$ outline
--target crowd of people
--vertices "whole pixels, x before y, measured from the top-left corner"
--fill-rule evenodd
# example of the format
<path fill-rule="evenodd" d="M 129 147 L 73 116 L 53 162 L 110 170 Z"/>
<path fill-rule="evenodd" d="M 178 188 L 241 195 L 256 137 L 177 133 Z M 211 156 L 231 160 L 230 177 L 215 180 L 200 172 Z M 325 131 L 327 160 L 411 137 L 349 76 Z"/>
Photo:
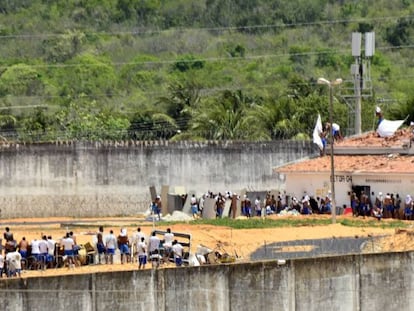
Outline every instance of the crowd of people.
<path fill-rule="evenodd" d="M 138 269 L 144 269 L 149 260 L 156 269 L 162 262 L 174 262 L 177 267 L 183 265 L 184 248 L 181 243 L 174 238 L 174 234 L 169 227 L 161 240 L 154 232 L 148 239 L 139 226 L 129 238 L 126 228 L 121 228 L 119 234 L 116 236 L 111 228 L 108 233 L 104 233 L 104 227 L 100 226 L 98 231 L 94 237 L 92 242 L 96 254 L 93 254 L 95 264 L 114 264 L 114 256 L 119 253 L 121 265 L 128 262 L 136 262 L 138 265 Z M 0 279 L 4 275 L 8 277 L 21 276 L 21 272 L 26 269 L 33 270 L 61 267 L 66 266 L 71 269 L 75 267 L 80 256 L 80 251 L 83 245 L 78 245 L 76 238 L 72 231 L 67 233 L 56 242 L 51 236 L 43 235 L 38 239 L 34 239 L 29 242 L 23 236 L 18 243 L 9 227 L 6 227 L 3 236 L 5 242 L 1 247 L 5 250 L 0 252 Z"/>
<path fill-rule="evenodd" d="M 181 266 L 183 258 L 183 246 L 174 238 L 174 234 L 169 227 L 161 240 L 154 230 L 149 238 L 142 232 L 140 227 L 129 237 L 125 228 L 122 228 L 120 233 L 116 239 L 112 229 L 106 236 L 102 225 L 96 237 L 96 243 L 98 255 L 98 263 L 103 264 L 103 263 L 114 264 L 114 257 L 116 249 L 119 249 L 121 263 L 136 261 L 138 264 L 138 269 L 144 269 L 148 261 L 151 261 L 153 267 L 156 268 L 163 262 L 169 262 L 171 258 L 177 266 Z"/>
<path fill-rule="evenodd" d="M 20 276 L 22 269 L 28 269 L 34 267 L 38 268 L 40 267 L 45 268 L 54 265 L 56 241 L 50 236 L 42 235 L 40 239 L 35 239 L 29 243 L 24 235 L 18 243 L 9 227 L 6 227 L 3 236 L 5 243 L 2 247 L 4 250 L 4 257 L 2 252 L 0 252 L 0 278 L 4 273 L 7 277 Z M 67 234 L 68 238 L 73 241 L 73 231 Z M 67 238 L 62 238 L 62 244 L 66 246 Z M 74 251 L 77 249 L 74 246 Z"/>
<path fill-rule="evenodd" d="M 228 191 L 224 192 L 224 196 L 220 191 L 217 195 L 209 190 L 198 199 L 193 194 L 191 198 L 191 212 L 195 218 L 203 217 L 204 201 L 208 198 L 213 198 L 215 202 L 214 210 L 217 218 L 221 218 L 225 216 L 231 216 L 233 207 L 231 206 L 229 211 L 229 215 L 223 215 L 225 205 L 227 200 L 232 200 L 235 194 L 238 202 L 240 200 L 241 215 L 248 217 L 261 217 L 273 214 L 286 214 L 286 213 L 307 215 L 312 214 L 331 214 L 332 210 L 332 196 L 330 191 L 323 197 L 310 195 L 305 191 L 301 197 L 289 196 L 283 191 L 279 191 L 277 195 L 267 192 L 263 199 L 259 196 L 251 198 L 247 195 L 240 196 Z M 352 210 L 352 214 L 356 217 L 361 216 L 374 217 L 379 220 L 383 218 L 395 218 L 405 220 L 414 220 L 414 200 L 409 193 L 402 199 L 399 194 L 388 193 L 384 195 L 380 191 L 376 196 L 374 192 L 369 195 L 363 191 L 359 193 L 354 192 L 350 193 L 349 205 L 346 204 L 342 206 L 343 211 L 349 206 Z"/>
<path fill-rule="evenodd" d="M 277 196 L 268 191 L 263 197 L 257 196 L 251 198 L 246 194 L 241 197 L 230 191 L 220 192 L 216 194 L 211 191 L 208 191 L 198 199 L 193 194 L 191 198 L 191 212 L 194 218 L 203 217 L 204 203 L 207 198 L 211 198 L 215 200 L 214 210 L 216 218 L 220 218 L 231 215 L 234 201 L 240 201 L 240 214 L 249 218 L 257 216 L 260 217 L 268 215 L 288 212 L 307 215 L 315 213 L 320 214 L 327 214 L 331 213 L 331 195 L 330 191 L 324 198 L 311 196 L 306 193 L 299 199 L 295 196 L 291 198 L 284 192 L 278 192 Z M 230 206 L 229 215 L 223 215 L 225 207 L 226 201 L 232 201 Z"/>
<path fill-rule="evenodd" d="M 389 193 L 384 194 L 380 191 L 376 196 L 375 193 L 371 193 L 371 197 L 363 191 L 358 195 L 354 192 L 351 193 L 350 198 L 350 204 L 354 216 L 371 216 L 380 220 L 383 218 L 392 218 L 404 220 L 414 220 L 414 201 L 410 194 L 407 194 L 403 200 L 399 194 Z M 375 199 L 371 199 L 372 196 Z"/>
<path fill-rule="evenodd" d="M 3 236 L 5 243 L 1 245 L 0 258 L 0 278 L 4 275 L 8 277 L 16 276 L 20 276 L 22 269 L 45 269 L 55 267 L 59 264 L 67 264 L 69 268 L 74 268 L 75 264 L 75 258 L 79 255 L 80 245 L 77 244 L 76 237 L 72 231 L 68 232 L 61 238 L 57 241 L 53 239 L 51 235 L 41 234 L 39 239 L 35 238 L 29 242 L 24 235 L 18 242 L 15 238 L 9 227 L 6 227 Z"/>

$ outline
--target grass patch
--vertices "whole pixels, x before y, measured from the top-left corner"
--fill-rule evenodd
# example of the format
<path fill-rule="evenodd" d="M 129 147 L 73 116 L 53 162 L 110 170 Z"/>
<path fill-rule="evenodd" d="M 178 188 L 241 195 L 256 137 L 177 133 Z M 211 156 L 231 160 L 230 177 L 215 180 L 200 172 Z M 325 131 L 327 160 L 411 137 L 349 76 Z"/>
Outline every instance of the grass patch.
<path fill-rule="evenodd" d="M 188 222 L 179 221 L 167 222 L 162 221 L 156 223 L 163 225 L 185 223 L 191 225 L 206 225 L 221 226 L 236 229 L 258 229 L 271 228 L 294 227 L 299 227 L 304 226 L 308 227 L 317 226 L 326 226 L 331 224 L 332 220 L 329 218 L 310 218 L 312 217 L 284 218 L 277 219 L 263 218 L 265 219 L 255 217 L 250 219 L 233 219 L 229 218 L 213 219 L 200 219 Z M 408 228 L 411 224 L 400 220 L 386 221 L 379 221 L 375 219 L 356 219 L 337 219 L 338 223 L 344 226 L 366 228 L 371 227 L 387 229 L 398 228 Z"/>
<path fill-rule="evenodd" d="M 269 228 L 288 227 L 311 226 L 328 225 L 331 221 L 328 219 L 302 218 L 293 219 L 289 218 L 273 219 L 264 218 L 266 219 L 254 218 L 246 220 L 242 220 L 226 218 L 221 219 L 201 219 L 191 222 L 191 224 L 200 225 L 205 224 L 212 225 L 229 227 L 235 229 L 252 229 Z"/>
<path fill-rule="evenodd" d="M 411 226 L 411 223 L 404 222 L 400 220 L 386 221 L 379 221 L 375 219 L 366 220 L 358 219 L 344 219 L 339 222 L 341 225 L 353 227 L 374 227 L 386 229 L 407 228 Z"/>

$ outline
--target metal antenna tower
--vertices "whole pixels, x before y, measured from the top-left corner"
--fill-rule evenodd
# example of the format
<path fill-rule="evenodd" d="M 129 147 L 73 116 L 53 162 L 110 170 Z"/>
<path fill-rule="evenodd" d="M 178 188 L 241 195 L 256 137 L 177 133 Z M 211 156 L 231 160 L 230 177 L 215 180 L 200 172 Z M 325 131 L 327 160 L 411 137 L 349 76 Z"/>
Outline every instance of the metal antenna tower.
<path fill-rule="evenodd" d="M 342 96 L 345 100 L 349 108 L 348 127 L 349 134 L 361 134 L 361 104 L 362 98 L 372 97 L 371 63 L 371 59 L 375 52 L 375 33 L 371 32 L 365 33 L 365 47 L 364 51 L 361 50 L 362 40 L 362 34 L 358 32 L 354 32 L 352 35 L 352 55 L 355 59 L 355 64 L 351 64 L 351 70 L 352 80 L 345 81 L 348 87 L 341 88 L 343 92 Z"/>

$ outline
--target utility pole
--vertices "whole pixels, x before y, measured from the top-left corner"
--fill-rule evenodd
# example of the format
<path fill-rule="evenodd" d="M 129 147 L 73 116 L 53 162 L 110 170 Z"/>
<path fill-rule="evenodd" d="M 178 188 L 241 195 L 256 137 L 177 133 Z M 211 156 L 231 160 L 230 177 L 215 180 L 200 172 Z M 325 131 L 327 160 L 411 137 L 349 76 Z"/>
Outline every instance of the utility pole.
<path fill-rule="evenodd" d="M 334 116 L 333 105 L 333 88 L 338 85 L 342 83 L 342 79 L 339 78 L 334 81 L 330 81 L 324 78 L 318 78 L 317 83 L 327 85 L 329 88 L 329 118 L 330 126 L 329 131 L 330 131 L 329 135 L 330 139 L 330 166 L 331 172 L 330 170 L 331 192 L 331 209 L 332 223 L 335 224 L 336 222 L 336 209 L 335 186 L 335 180 L 334 157 L 334 149 L 333 120 Z"/>

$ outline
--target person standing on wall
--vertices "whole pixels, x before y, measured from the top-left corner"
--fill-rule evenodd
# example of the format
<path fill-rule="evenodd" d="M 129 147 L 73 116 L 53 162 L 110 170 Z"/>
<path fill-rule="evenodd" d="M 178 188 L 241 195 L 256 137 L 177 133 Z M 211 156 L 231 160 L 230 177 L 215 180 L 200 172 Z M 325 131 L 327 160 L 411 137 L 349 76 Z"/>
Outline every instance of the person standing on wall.
<path fill-rule="evenodd" d="M 20 253 L 23 260 L 24 261 L 23 268 L 26 268 L 25 263 L 27 263 L 28 254 L 28 250 L 29 244 L 25 237 L 24 238 L 23 236 L 18 245 L 19 254 Z"/>
<path fill-rule="evenodd" d="M 71 237 L 69 232 L 67 232 L 65 238 L 62 239 L 61 242 L 62 245 L 64 250 L 64 255 L 67 256 L 67 257 L 69 268 L 74 268 L 74 262 L 75 264 L 74 257 L 74 249 L 75 245 L 74 241 Z"/>
<path fill-rule="evenodd" d="M 172 233 L 170 228 L 167 228 L 167 232 L 164 235 L 163 247 L 165 252 L 164 257 L 165 255 L 165 262 L 167 262 L 168 263 L 170 258 L 173 244 L 174 236 L 174 234 Z"/>
<path fill-rule="evenodd" d="M 48 249 L 47 236 L 43 234 L 42 239 L 39 240 L 39 249 L 40 253 L 39 258 L 41 265 L 42 268 L 45 269 L 47 265 L 45 264 L 47 263 Z"/>
<path fill-rule="evenodd" d="M 147 262 L 147 248 L 144 237 L 141 237 L 141 239 L 137 244 L 138 263 L 138 269 L 144 269 Z"/>
<path fill-rule="evenodd" d="M 17 242 L 14 239 L 13 233 L 11 232 L 9 227 L 6 227 L 3 236 L 5 240 L 5 254 L 6 256 L 8 252 L 15 251 L 16 246 Z"/>
<path fill-rule="evenodd" d="M 103 226 L 100 226 L 97 235 L 97 242 L 96 246 L 97 246 L 98 258 L 98 262 L 100 265 L 103 261 L 103 257 L 104 259 L 106 250 L 103 238 L 104 230 Z"/>
<path fill-rule="evenodd" d="M 126 228 L 122 228 L 117 238 L 117 243 L 120 251 L 121 259 L 121 264 L 127 263 L 129 260 L 130 252 L 129 241 Z"/>
<path fill-rule="evenodd" d="M 160 239 L 156 236 L 156 232 L 154 231 L 149 239 L 148 247 L 149 257 L 151 261 L 153 269 L 154 268 L 158 268 L 160 263 L 159 246 L 160 248 Z"/>
<path fill-rule="evenodd" d="M 174 240 L 173 243 L 172 249 L 174 256 L 174 260 L 177 267 L 182 266 L 183 252 L 183 246 L 176 240 Z"/>
<path fill-rule="evenodd" d="M 113 235 L 113 230 L 110 230 L 110 232 L 106 239 L 106 257 L 107 255 L 106 262 L 112 264 L 113 264 L 113 259 L 115 252 L 115 251 L 117 244 L 117 240 L 114 234 Z"/>
<path fill-rule="evenodd" d="M 141 238 L 144 238 L 145 241 L 145 236 L 140 227 L 138 227 L 136 231 L 133 234 L 130 242 L 131 248 L 131 256 L 138 261 L 138 245 L 141 241 Z"/>
<path fill-rule="evenodd" d="M 52 237 L 50 234 L 47 238 L 48 252 L 47 256 L 47 260 L 48 266 L 53 267 L 54 265 L 55 257 L 56 241 L 52 239 Z"/>

